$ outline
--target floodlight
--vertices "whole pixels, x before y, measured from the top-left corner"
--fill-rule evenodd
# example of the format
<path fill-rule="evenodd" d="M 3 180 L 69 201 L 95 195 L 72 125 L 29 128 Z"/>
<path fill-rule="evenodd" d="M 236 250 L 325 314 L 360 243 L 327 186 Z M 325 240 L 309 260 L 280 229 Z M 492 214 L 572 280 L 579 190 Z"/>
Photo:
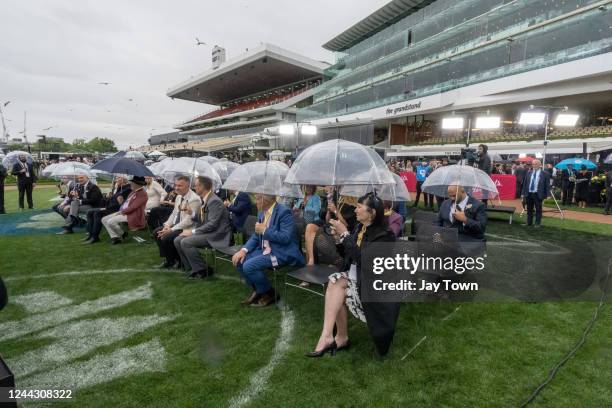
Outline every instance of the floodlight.
<path fill-rule="evenodd" d="M 519 124 L 524 125 L 542 125 L 544 122 L 546 114 L 543 112 L 524 112 L 520 114 Z"/>
<path fill-rule="evenodd" d="M 449 130 L 454 130 L 463 129 L 464 127 L 464 118 L 462 117 L 449 117 L 447 118 L 443 118 L 442 123 L 442 129 Z"/>
<path fill-rule="evenodd" d="M 559 114 L 556 118 L 554 125 L 558 127 L 572 127 L 576 126 L 579 116 L 580 115 L 574 114 Z"/>
<path fill-rule="evenodd" d="M 543 154 L 539 152 L 536 152 L 535 156 L 537 159 L 541 159 L 543 158 Z"/>
<path fill-rule="evenodd" d="M 305 124 L 301 126 L 301 134 L 304 135 L 311 136 L 315 136 L 317 133 L 317 127 L 314 125 L 309 124 Z"/>
<path fill-rule="evenodd" d="M 294 135 L 295 131 L 295 128 L 293 124 L 281 124 L 279 127 L 279 132 L 281 135 L 285 135 L 289 136 Z"/>
<path fill-rule="evenodd" d="M 476 119 L 476 123 L 475 127 L 478 129 L 499 129 L 500 127 L 501 119 L 500 117 L 492 116 L 483 116 L 481 117 L 477 117 Z"/>

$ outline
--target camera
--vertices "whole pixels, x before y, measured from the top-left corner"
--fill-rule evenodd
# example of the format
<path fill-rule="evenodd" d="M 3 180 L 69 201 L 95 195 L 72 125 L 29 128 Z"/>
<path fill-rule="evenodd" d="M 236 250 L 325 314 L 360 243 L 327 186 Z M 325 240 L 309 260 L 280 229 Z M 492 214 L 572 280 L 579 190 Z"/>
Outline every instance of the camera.
<path fill-rule="evenodd" d="M 467 161 L 468 165 L 473 166 L 477 158 L 477 154 L 476 149 L 470 148 L 462 148 L 461 151 L 461 157 L 462 159 Z"/>

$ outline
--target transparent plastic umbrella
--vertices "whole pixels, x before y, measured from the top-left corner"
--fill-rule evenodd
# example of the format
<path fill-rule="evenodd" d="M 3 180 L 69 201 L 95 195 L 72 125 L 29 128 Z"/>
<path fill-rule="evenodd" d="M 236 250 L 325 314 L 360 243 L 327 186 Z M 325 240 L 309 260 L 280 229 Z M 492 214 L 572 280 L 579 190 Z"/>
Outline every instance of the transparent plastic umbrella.
<path fill-rule="evenodd" d="M 226 181 L 229 176 L 236 168 L 240 167 L 240 164 L 233 162 L 224 160 L 220 160 L 220 161 L 212 163 L 212 167 L 216 170 L 220 177 L 222 181 Z"/>
<path fill-rule="evenodd" d="M 448 187 L 452 185 L 461 185 L 468 194 L 477 199 L 491 199 L 499 196 L 497 188 L 491 177 L 483 171 L 471 166 L 465 165 L 452 165 L 439 167 L 430 174 L 422 186 L 423 191 L 437 196 L 448 197 Z"/>
<path fill-rule="evenodd" d="M 142 153 L 138 151 L 127 151 L 123 157 L 129 159 L 135 160 L 139 162 L 144 163 L 146 159 L 146 158 L 143 153 Z"/>
<path fill-rule="evenodd" d="M 40 172 L 41 177 L 51 177 L 51 175 L 55 168 L 56 168 L 62 163 L 53 163 L 48 165 Z"/>
<path fill-rule="evenodd" d="M 164 156 L 166 156 L 166 154 L 162 152 L 156 150 L 147 154 L 147 157 L 152 158 L 156 158 Z"/>
<path fill-rule="evenodd" d="M 221 160 L 213 156 L 207 155 L 203 155 L 205 156 L 200 156 L 199 159 L 205 161 L 210 164 L 220 161 Z"/>
<path fill-rule="evenodd" d="M 12 151 L 7 154 L 2 160 L 3 166 L 10 172 L 15 163 L 19 162 L 19 155 L 25 154 L 27 163 L 32 164 L 33 160 L 32 155 L 24 151 Z"/>
<path fill-rule="evenodd" d="M 53 171 L 50 176 L 57 179 L 61 179 L 65 177 L 74 177 L 84 175 L 91 179 L 95 178 L 94 174 L 90 171 L 90 167 L 84 163 L 76 162 L 65 162 L 59 164 Z"/>
<path fill-rule="evenodd" d="M 402 201 L 410 201 L 411 197 L 404 181 L 399 175 L 389 172 L 395 181 L 395 184 L 375 185 L 370 184 L 366 185 L 350 185 L 341 187 L 340 194 L 344 196 L 359 197 L 371 192 L 375 192 L 380 199 L 387 201 L 401 202 Z"/>
<path fill-rule="evenodd" d="M 257 193 L 276 196 L 283 192 L 283 183 L 289 170 L 288 166 L 276 161 L 254 161 L 242 165 L 233 171 L 223 185 L 225 189 L 250 193 Z"/>
<path fill-rule="evenodd" d="M 218 173 L 214 170 L 210 164 L 203 160 L 196 158 L 191 158 L 184 157 L 162 161 L 163 165 L 159 171 L 159 175 L 164 178 L 165 181 L 173 184 L 176 177 L 181 176 L 186 176 L 190 178 L 193 184 L 196 177 L 201 176 L 205 176 L 211 178 L 213 182 L 215 191 L 221 187 L 222 182 Z"/>
<path fill-rule="evenodd" d="M 277 195 L 281 197 L 294 198 L 303 198 L 304 194 L 300 185 L 291 184 L 285 183 L 283 183 L 280 191 Z"/>
<path fill-rule="evenodd" d="M 394 184 L 395 182 L 384 161 L 373 149 L 360 144 L 339 139 L 335 139 L 313 145 L 304 150 L 296 159 L 287 175 L 286 182 L 291 184 L 312 185 L 373 185 Z"/>

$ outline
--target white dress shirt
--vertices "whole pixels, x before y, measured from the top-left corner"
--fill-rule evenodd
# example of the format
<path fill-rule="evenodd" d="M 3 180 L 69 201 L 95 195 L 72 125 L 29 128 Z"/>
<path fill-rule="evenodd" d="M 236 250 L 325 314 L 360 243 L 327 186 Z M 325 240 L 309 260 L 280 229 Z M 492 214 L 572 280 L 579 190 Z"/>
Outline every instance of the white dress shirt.
<path fill-rule="evenodd" d="M 453 201 L 452 205 L 451 206 L 449 214 L 449 218 L 452 224 L 454 221 L 454 213 L 456 209 L 457 205 L 463 213 L 463 211 L 464 211 L 468 201 L 469 197 L 467 194 L 466 195 L 462 201 L 457 204 Z"/>

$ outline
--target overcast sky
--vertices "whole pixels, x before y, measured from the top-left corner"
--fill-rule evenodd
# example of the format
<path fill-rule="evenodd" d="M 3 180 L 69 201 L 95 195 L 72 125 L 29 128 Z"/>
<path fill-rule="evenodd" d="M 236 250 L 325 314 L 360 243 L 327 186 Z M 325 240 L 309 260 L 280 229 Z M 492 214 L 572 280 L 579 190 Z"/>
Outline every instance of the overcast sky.
<path fill-rule="evenodd" d="M 334 56 L 322 48 L 322 44 L 385 4 L 389 0 L 318 0 L 300 1 L 278 0 L 169 1 L 147 0 L 28 0 L 3 0 L 0 27 L 0 103 L 12 101 L 4 110 L 10 137 L 18 137 L 23 128 L 23 112 L 27 110 L 27 134 L 31 142 L 40 134 L 64 138 L 67 142 L 77 138 L 110 137 L 121 147 L 145 144 L 149 135 L 173 131 L 171 126 L 210 109 L 208 105 L 166 98 L 167 89 L 210 67 L 212 44 L 226 47 L 228 59 L 234 57 L 262 42 L 268 42 L 315 59 L 332 62 Z M 207 46 L 195 46 L 195 36 L 206 42 Z M 106 87 L 98 82 L 111 82 Z"/>

